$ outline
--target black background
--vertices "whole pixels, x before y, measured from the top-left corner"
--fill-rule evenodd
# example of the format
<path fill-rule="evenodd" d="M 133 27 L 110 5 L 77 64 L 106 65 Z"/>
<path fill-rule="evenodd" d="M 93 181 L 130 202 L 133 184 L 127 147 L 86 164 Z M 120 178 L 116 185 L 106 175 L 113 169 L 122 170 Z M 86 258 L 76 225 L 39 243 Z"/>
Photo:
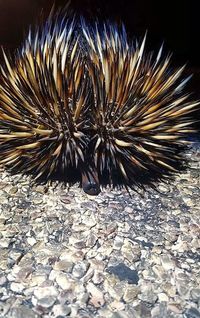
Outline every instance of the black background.
<path fill-rule="evenodd" d="M 147 45 L 148 48 L 157 50 L 164 40 L 165 52 L 173 52 L 173 61 L 175 65 L 180 66 L 187 63 L 187 72 L 195 74 L 189 85 L 189 89 L 194 92 L 195 97 L 200 98 L 200 50 L 199 46 L 200 40 L 200 12 L 198 9 L 198 1 L 175 0 L 173 1 L 135 0 L 71 0 L 71 5 L 75 11 L 93 18 L 97 16 L 103 19 L 109 18 L 115 21 L 123 21 L 130 36 L 140 38 L 144 36 L 146 30 L 148 30 Z M 21 43 L 27 31 L 30 24 L 35 24 L 42 11 L 47 16 L 54 1 L 56 6 L 65 4 L 67 1 L 59 0 L 0 0 L 0 43 L 3 47 L 8 48 L 12 51 L 15 48 Z"/>
<path fill-rule="evenodd" d="M 200 14 L 198 8 L 197 1 L 176 0 L 170 1 L 135 0 L 71 0 L 71 6 L 81 13 L 89 16 L 93 16 L 97 15 L 104 18 L 110 18 L 114 20 L 120 20 L 124 22 L 129 33 L 135 36 L 139 37 L 143 36 L 146 30 L 148 30 L 148 44 L 153 47 L 157 48 L 164 40 L 166 48 L 174 53 L 174 59 L 181 63 L 189 62 L 190 67 L 200 67 L 200 51 L 199 47 L 200 37 Z M 47 14 L 53 2 L 48 0 L 0 0 L 0 41 L 2 45 L 13 48 L 21 42 L 29 24 L 35 23 L 42 10 Z M 55 0 L 56 5 L 63 5 L 67 1 Z"/>
<path fill-rule="evenodd" d="M 158 48 L 164 39 L 166 49 L 174 52 L 174 59 L 179 63 L 183 63 L 187 62 L 189 67 L 200 67 L 200 51 L 199 47 L 200 39 L 200 13 L 198 9 L 197 1 L 176 0 L 172 1 L 135 0 L 71 0 L 71 6 L 81 13 L 89 16 L 93 16 L 97 15 L 103 18 L 110 18 L 114 20 L 122 20 L 126 26 L 129 34 L 139 37 L 143 36 L 146 30 L 148 30 L 148 45 L 153 48 Z M 20 44 L 29 25 L 35 23 L 42 10 L 47 14 L 53 2 L 48 0 L 0 0 L 0 41 L 1 45 L 12 48 Z M 56 5 L 63 5 L 67 1 L 55 0 Z"/>

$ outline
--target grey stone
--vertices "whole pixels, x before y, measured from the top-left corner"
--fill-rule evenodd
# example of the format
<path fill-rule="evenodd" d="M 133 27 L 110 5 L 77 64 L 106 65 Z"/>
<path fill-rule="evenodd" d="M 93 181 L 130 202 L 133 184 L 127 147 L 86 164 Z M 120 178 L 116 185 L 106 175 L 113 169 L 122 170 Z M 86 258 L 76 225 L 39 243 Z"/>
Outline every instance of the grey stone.
<path fill-rule="evenodd" d="M 189 308 L 189 310 L 188 308 L 184 314 L 186 318 L 200 318 L 200 311 L 195 308 Z"/>
<path fill-rule="evenodd" d="M 80 262 L 76 264 L 75 264 L 72 271 L 72 275 L 77 278 L 82 278 L 86 273 L 89 267 L 89 263 L 87 262 Z"/>
<path fill-rule="evenodd" d="M 37 305 L 38 305 L 44 308 L 48 308 L 52 306 L 53 306 L 53 305 L 55 302 L 57 298 L 53 296 L 49 296 L 49 297 L 40 298 L 37 303 Z"/>
<path fill-rule="evenodd" d="M 33 310 L 29 308 L 24 306 L 21 306 L 17 308 L 12 308 L 8 316 L 8 318 L 39 318 L 39 314 L 38 316 Z"/>
<path fill-rule="evenodd" d="M 133 270 L 126 266 L 125 264 L 121 263 L 116 266 L 111 266 L 107 268 L 107 272 L 108 272 L 117 276 L 121 280 L 125 280 L 129 282 L 131 284 L 138 284 L 139 278 L 138 274 L 136 270 Z"/>

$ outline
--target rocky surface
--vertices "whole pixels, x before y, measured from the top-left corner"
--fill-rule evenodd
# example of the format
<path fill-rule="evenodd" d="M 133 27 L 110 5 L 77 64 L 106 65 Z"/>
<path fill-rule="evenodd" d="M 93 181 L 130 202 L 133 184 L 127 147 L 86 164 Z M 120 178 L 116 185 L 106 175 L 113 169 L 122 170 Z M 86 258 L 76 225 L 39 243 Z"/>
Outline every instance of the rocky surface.
<path fill-rule="evenodd" d="M 48 187 L 41 185 L 31 187 L 29 178 L 18 175 L 12 176 L 1 168 L 0 175 L 0 318 L 15 318 L 63 317 L 88 318 L 92 317 L 103 318 L 173 318 L 200 318 L 200 167 L 200 147 L 197 142 L 187 153 L 191 165 L 186 171 L 176 176 L 174 181 L 166 184 L 160 183 L 158 187 L 159 193 L 154 190 L 138 194 L 131 191 L 131 197 L 126 191 L 106 190 L 96 197 L 89 197 L 76 186 L 63 190 L 61 185 Z"/>

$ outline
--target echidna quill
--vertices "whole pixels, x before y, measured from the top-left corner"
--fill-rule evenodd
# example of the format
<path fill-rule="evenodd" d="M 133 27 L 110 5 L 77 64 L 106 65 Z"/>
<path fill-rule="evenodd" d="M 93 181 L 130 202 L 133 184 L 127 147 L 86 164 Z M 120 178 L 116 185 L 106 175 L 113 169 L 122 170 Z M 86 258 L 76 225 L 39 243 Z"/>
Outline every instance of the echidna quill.
<path fill-rule="evenodd" d="M 120 184 L 133 188 L 142 185 L 142 179 L 148 179 L 152 185 L 156 177 L 167 175 L 176 170 L 177 164 L 181 163 L 180 149 L 186 142 L 186 134 L 192 131 L 191 113 L 199 103 L 188 101 L 188 95 L 181 92 L 188 79 L 181 79 L 183 67 L 173 71 L 170 66 L 170 55 L 162 59 L 162 48 L 154 59 L 152 54 L 144 53 L 145 40 L 139 45 L 128 40 L 124 27 L 120 28 L 110 23 L 90 25 L 83 19 L 70 19 L 64 14 L 58 13 L 50 16 L 45 25 L 30 32 L 22 48 L 17 53 L 14 60 L 4 54 L 5 64 L 1 67 L 0 82 L 0 163 L 13 170 L 32 174 L 35 179 L 49 178 L 58 171 L 66 177 L 74 171 L 78 171 L 82 179 L 82 185 L 85 192 L 91 194 L 99 194 L 101 182 L 116 186 L 119 179 Z"/>

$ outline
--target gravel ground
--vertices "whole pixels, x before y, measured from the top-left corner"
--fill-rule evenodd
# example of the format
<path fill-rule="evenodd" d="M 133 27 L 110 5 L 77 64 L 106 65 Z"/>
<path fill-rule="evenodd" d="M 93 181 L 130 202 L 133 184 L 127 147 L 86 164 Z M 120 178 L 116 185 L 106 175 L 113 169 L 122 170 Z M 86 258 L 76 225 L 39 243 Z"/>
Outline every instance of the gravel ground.
<path fill-rule="evenodd" d="M 174 182 L 158 185 L 159 193 L 152 190 L 141 195 L 131 192 L 131 198 L 126 191 L 105 190 L 96 197 L 90 197 L 76 186 L 63 190 L 60 185 L 47 187 L 40 185 L 31 187 L 29 178 L 19 176 L 10 176 L 8 172 L 0 170 L 0 317 L 19 318 L 62 317 L 88 318 L 92 317 L 103 318 L 128 318 L 141 317 L 168 318 L 173 317 L 200 318 L 200 210 L 199 206 L 200 188 L 200 144 L 196 143 L 187 153 L 190 160 L 190 169 L 176 176 Z"/>

